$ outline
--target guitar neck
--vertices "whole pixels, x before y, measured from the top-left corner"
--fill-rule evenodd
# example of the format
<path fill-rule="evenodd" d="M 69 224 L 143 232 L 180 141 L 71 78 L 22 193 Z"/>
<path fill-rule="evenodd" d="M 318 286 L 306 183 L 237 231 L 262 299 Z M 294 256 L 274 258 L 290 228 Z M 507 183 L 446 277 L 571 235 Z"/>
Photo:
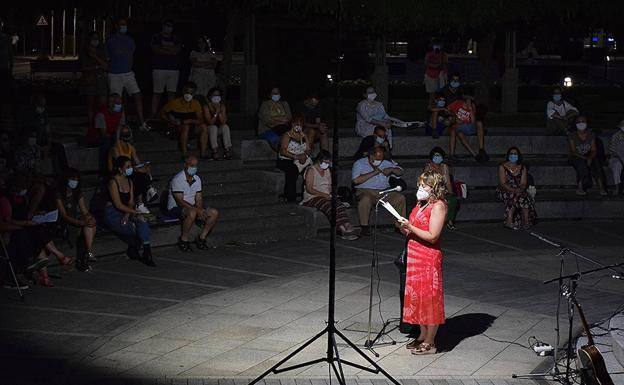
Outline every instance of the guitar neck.
<path fill-rule="evenodd" d="M 577 302 L 576 297 L 572 299 L 573 304 L 577 307 L 582 324 L 588 339 L 588 345 L 594 345 L 593 337 L 592 337 L 590 329 L 584 314 L 581 305 Z"/>

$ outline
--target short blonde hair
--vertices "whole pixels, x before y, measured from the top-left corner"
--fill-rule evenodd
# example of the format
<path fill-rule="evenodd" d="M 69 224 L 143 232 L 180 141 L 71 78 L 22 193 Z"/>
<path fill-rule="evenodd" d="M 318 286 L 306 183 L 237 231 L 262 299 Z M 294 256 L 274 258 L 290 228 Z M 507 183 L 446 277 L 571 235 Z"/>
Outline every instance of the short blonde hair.
<path fill-rule="evenodd" d="M 444 175 L 438 172 L 430 170 L 431 171 L 426 171 L 421 174 L 418 180 L 418 185 L 423 184 L 432 188 L 430 193 L 430 197 L 435 200 L 443 199 L 448 192 L 446 186 Z"/>

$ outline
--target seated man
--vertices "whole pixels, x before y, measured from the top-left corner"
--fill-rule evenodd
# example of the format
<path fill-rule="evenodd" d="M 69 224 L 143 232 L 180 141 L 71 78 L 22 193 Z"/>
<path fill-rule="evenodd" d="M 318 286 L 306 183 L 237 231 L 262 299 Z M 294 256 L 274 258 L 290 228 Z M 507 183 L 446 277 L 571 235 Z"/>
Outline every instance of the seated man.
<path fill-rule="evenodd" d="M 204 123 L 202 106 L 198 100 L 194 99 L 194 94 L 197 86 L 191 82 L 187 82 L 183 89 L 183 96 L 170 100 L 165 106 L 161 112 L 161 118 L 169 124 L 171 128 L 175 129 L 179 135 L 179 145 L 182 153 L 182 157 L 186 159 L 188 148 L 188 140 L 190 128 L 194 128 L 195 134 L 198 135 L 198 141 L 201 159 L 208 158 L 207 150 L 208 144 L 208 126 Z"/>
<path fill-rule="evenodd" d="M 354 158 L 357 160 L 361 158 L 366 157 L 372 152 L 375 147 L 381 147 L 385 150 L 385 154 L 384 159 L 390 160 L 392 157 L 390 148 L 389 143 L 387 137 L 387 130 L 382 126 L 377 126 L 374 130 L 372 135 L 367 136 L 363 138 L 356 153 L 354 154 Z"/>
<path fill-rule="evenodd" d="M 568 102 L 563 99 L 561 88 L 558 87 L 553 90 L 552 100 L 547 103 L 546 110 L 547 123 L 546 125 L 548 135 L 567 135 L 571 129 L 576 118 L 579 114 L 578 109 Z"/>
<path fill-rule="evenodd" d="M 399 176 L 403 174 L 403 170 L 395 163 L 384 159 L 385 153 L 383 147 L 376 147 L 368 156 L 360 159 L 355 162 L 352 169 L 352 182 L 356 190 L 356 195 L 358 199 L 358 211 L 360 223 L 362 230 L 361 235 L 370 235 L 369 222 L 370 211 L 379 197 L 379 192 L 390 188 L 389 180 L 391 175 Z M 405 196 L 396 192 L 392 192 L 387 195 L 385 200 L 391 204 L 396 210 L 400 214 L 405 218 L 406 208 Z"/>
<path fill-rule="evenodd" d="M 310 140 L 310 145 L 313 150 L 316 142 L 319 142 L 321 150 L 329 151 L 329 136 L 327 123 L 322 121 L 321 112 L 319 105 L 319 97 L 314 94 L 309 94 L 298 109 L 297 114 L 304 115 L 304 132 Z"/>
<path fill-rule="evenodd" d="M 186 157 L 184 165 L 184 170 L 175 175 L 171 180 L 167 207 L 169 216 L 182 219 L 182 227 L 181 234 L 178 240 L 178 245 L 181 251 L 187 252 L 191 250 L 189 238 L 189 234 L 194 222 L 197 220 L 203 222 L 202 229 L 196 240 L 196 245 L 198 249 L 205 250 L 209 248 L 206 239 L 214 227 L 217 221 L 219 213 L 216 209 L 204 207 L 202 196 L 202 183 L 201 178 L 197 175 L 198 165 L 198 161 L 197 157 L 191 155 Z"/>
<path fill-rule="evenodd" d="M 447 106 L 458 100 L 462 100 L 464 96 L 464 92 L 462 86 L 460 74 L 458 72 L 454 72 L 451 76 L 450 81 L 447 85 L 442 88 L 439 93 L 444 97 Z"/>
<path fill-rule="evenodd" d="M 485 162 L 489 159 L 484 147 L 484 132 L 483 125 L 476 124 L 476 108 L 470 96 L 465 96 L 463 100 L 458 100 L 449 105 L 448 109 L 454 116 L 455 123 L 450 127 L 450 155 L 449 160 L 457 162 L 457 158 L 455 157 L 456 141 L 458 136 L 462 144 L 471 155 L 480 163 Z M 474 151 L 468 142 L 466 135 L 473 135 L 477 133 L 479 145 L 479 152 L 477 153 Z"/>

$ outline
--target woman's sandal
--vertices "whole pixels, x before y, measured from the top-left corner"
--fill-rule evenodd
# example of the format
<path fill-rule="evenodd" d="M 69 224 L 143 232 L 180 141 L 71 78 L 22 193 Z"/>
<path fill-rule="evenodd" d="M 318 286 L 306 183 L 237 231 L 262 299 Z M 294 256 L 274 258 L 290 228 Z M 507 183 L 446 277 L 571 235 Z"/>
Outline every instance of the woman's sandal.
<path fill-rule="evenodd" d="M 178 240 L 178 245 L 179 249 L 183 252 L 188 252 L 192 251 L 191 246 L 190 248 L 190 243 L 189 241 L 185 241 L 180 238 Z"/>
<path fill-rule="evenodd" d="M 40 286 L 49 287 L 54 287 L 54 285 L 51 281 L 48 275 L 39 275 L 37 282 Z"/>
<path fill-rule="evenodd" d="M 418 348 L 421 343 L 423 343 L 424 340 L 415 339 L 413 340 L 407 344 L 406 343 L 406 348 L 410 350 Z"/>
<path fill-rule="evenodd" d="M 505 222 L 503 225 L 506 229 L 507 228 L 513 230 L 519 230 L 516 227 Z"/>
<path fill-rule="evenodd" d="M 433 354 L 437 353 L 437 349 L 435 345 L 423 342 L 415 349 L 411 351 L 412 354 L 417 355 L 422 355 Z"/>
<path fill-rule="evenodd" d="M 74 262 L 74 258 L 64 255 L 60 258 L 59 259 L 59 264 L 63 266 L 69 266 Z"/>

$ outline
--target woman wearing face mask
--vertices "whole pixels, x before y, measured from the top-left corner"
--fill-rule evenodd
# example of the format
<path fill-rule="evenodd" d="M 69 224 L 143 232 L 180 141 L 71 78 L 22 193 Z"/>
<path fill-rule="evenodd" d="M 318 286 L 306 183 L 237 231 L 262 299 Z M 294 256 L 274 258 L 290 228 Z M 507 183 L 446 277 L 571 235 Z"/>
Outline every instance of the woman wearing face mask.
<path fill-rule="evenodd" d="M 443 149 L 439 147 L 434 147 L 429 154 L 429 161 L 425 166 L 423 171 L 437 172 L 443 175 L 447 194 L 444 197 L 448 206 L 448 211 L 446 227 L 450 230 L 456 230 L 455 221 L 457 213 L 458 202 L 452 184 L 452 178 L 450 174 L 450 167 L 445 162 L 446 155 Z"/>
<path fill-rule="evenodd" d="M 315 160 L 314 164 L 306 169 L 304 173 L 304 178 L 305 182 L 304 186 L 303 199 L 300 205 L 316 208 L 329 218 L 331 217 L 331 172 L 330 168 L 331 162 L 331 154 L 325 150 L 321 150 Z M 351 223 L 345 207 L 338 199 L 336 209 L 336 226 L 342 238 L 346 240 L 356 240 L 358 237 Z"/>
<path fill-rule="evenodd" d="M 431 113 L 429 122 L 425 127 L 425 133 L 435 139 L 439 138 L 450 125 L 451 127 L 453 115 L 446 107 L 446 101 L 444 95 L 440 93 L 436 94 L 432 104 L 429 109 L 430 113 Z"/>
<path fill-rule="evenodd" d="M 368 87 L 363 96 L 365 97 L 358 104 L 356 108 L 356 126 L 355 131 L 359 136 L 364 137 L 372 135 L 376 126 L 383 126 L 387 131 L 387 139 L 391 148 L 392 146 L 392 123 L 391 118 L 386 112 L 382 103 L 376 100 L 377 95 L 373 87 Z"/>
<path fill-rule="evenodd" d="M 108 163 L 110 173 L 114 173 L 114 162 L 118 157 L 123 156 L 131 159 L 135 172 L 131 176 L 134 186 L 135 197 L 137 204 L 136 209 L 143 214 L 150 214 L 149 209 L 145 206 L 145 202 L 157 200 L 157 191 L 152 187 L 151 166 L 149 162 L 142 163 L 137 154 L 135 147 L 131 144 L 132 140 L 132 132 L 129 126 L 123 125 L 117 131 L 116 140 L 109 153 Z"/>
<path fill-rule="evenodd" d="M 446 192 L 444 176 L 438 172 L 428 171 L 419 176 L 417 197 L 418 203 L 411 213 L 408 220 L 401 222 L 403 232 L 408 238 L 406 279 L 402 321 L 409 324 L 420 325 L 420 335 L 406 346 L 412 350 L 412 355 L 436 354 L 435 338 L 439 325 L 445 322 L 442 276 L 442 253 L 439 240 L 443 229 L 447 213 L 447 205 L 444 199 Z"/>
<path fill-rule="evenodd" d="M 82 70 L 82 74 L 79 81 L 81 94 L 87 96 L 87 113 L 89 123 L 93 120 L 96 111 L 99 106 L 105 102 L 108 91 L 107 78 L 107 70 L 108 66 L 106 52 L 103 44 L 100 43 L 100 38 L 98 32 L 94 31 L 89 34 L 84 46 L 80 53 L 79 58 Z"/>
<path fill-rule="evenodd" d="M 575 169 L 577 176 L 577 187 L 576 194 L 580 196 L 586 195 L 585 187 L 591 183 L 591 176 L 595 179 L 598 185 L 601 196 L 607 196 L 606 184 L 602 170 L 602 165 L 600 160 L 597 156 L 596 138 L 592 132 L 588 132 L 587 125 L 587 119 L 583 116 L 578 116 L 575 124 L 576 130 L 568 135 L 569 151 L 570 151 L 568 161 Z"/>
<path fill-rule="evenodd" d="M 59 212 L 59 224 L 63 229 L 68 228 L 70 235 L 70 239 L 76 237 L 77 254 L 76 267 L 80 271 L 86 272 L 92 270 L 88 263 L 97 261 L 92 251 L 94 238 L 96 231 L 96 222 L 94 217 L 90 213 L 84 197 L 81 191 L 79 170 L 73 169 L 69 169 L 65 177 L 59 185 L 55 198 L 56 207 Z M 78 228 L 80 233 L 75 232 Z"/>
<path fill-rule="evenodd" d="M 207 98 L 209 94 L 209 90 L 215 86 L 216 82 L 215 67 L 216 69 L 217 60 L 216 56 L 210 45 L 210 40 L 204 36 L 197 37 L 197 48 L 190 52 L 190 56 L 191 67 L 188 81 L 195 83 L 197 86 L 196 94 L 204 98 Z"/>
<path fill-rule="evenodd" d="M 222 99 L 222 91 L 218 88 L 212 88 L 208 93 L 209 99 L 203 108 L 205 121 L 208 126 L 210 144 L 212 151 L 212 156 L 213 160 L 219 160 L 219 144 L 218 137 L 222 136 L 224 150 L 223 157 L 225 159 L 231 159 L 231 150 L 232 146 L 230 134 L 230 129 L 227 123 L 228 119 L 227 114 L 226 107 Z"/>
<path fill-rule="evenodd" d="M 259 137 L 268 141 L 272 148 L 277 151 L 281 136 L 291 128 L 290 125 L 292 119 L 292 115 L 290 107 L 287 101 L 283 100 L 279 87 L 273 87 L 268 95 L 268 99 L 263 101 L 259 109 L 258 116 L 259 121 L 258 132 Z"/>
<path fill-rule="evenodd" d="M 519 228 L 527 229 L 534 225 L 537 216 L 533 199 L 527 192 L 528 171 L 522 163 L 522 157 L 520 151 L 517 147 L 512 147 L 507 150 L 506 161 L 500 164 L 498 169 L 499 185 L 496 191 L 497 199 L 501 200 L 505 206 L 505 219 L 504 226 L 510 229 L 518 230 Z"/>
<path fill-rule="evenodd" d="M 129 259 L 138 260 L 149 266 L 154 267 L 157 265 L 153 261 L 150 243 L 150 230 L 148 224 L 140 211 L 134 209 L 134 189 L 133 184 L 130 178 L 134 171 L 130 159 L 124 156 L 120 156 L 115 160 L 114 165 L 115 173 L 108 183 L 109 201 L 106 206 L 104 212 L 104 221 L 111 231 L 128 243 L 127 255 Z M 139 256 L 138 246 L 143 247 L 143 254 Z"/>
<path fill-rule="evenodd" d="M 292 203 L 296 201 L 297 194 L 296 191 L 296 185 L 298 177 L 307 165 L 305 163 L 311 163 L 309 156 L 310 150 L 308 144 L 309 141 L 303 132 L 303 117 L 299 116 L 294 119 L 292 123 L 292 128 L 287 132 L 282 135 L 280 145 L 280 151 L 278 155 L 277 167 L 285 172 L 285 182 L 283 195 L 287 202 Z"/>

